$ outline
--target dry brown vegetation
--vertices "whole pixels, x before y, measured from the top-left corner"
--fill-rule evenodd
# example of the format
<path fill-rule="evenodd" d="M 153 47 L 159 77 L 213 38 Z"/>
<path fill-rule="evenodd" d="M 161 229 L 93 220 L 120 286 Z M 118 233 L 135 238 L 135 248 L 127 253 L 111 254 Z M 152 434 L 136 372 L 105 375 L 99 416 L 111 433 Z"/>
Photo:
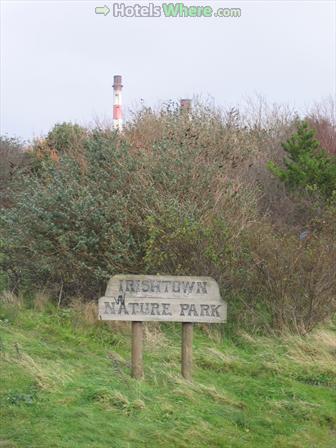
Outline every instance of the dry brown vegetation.
<path fill-rule="evenodd" d="M 10 208 L 3 226 L 5 237 L 9 241 L 4 266 L 16 286 L 23 281 L 45 286 L 61 303 L 71 296 L 80 295 L 86 298 L 94 298 L 103 291 L 107 277 L 118 272 L 188 274 L 212 275 L 219 283 L 223 294 L 229 302 L 230 320 L 254 330 L 284 331 L 288 329 L 302 333 L 309 331 L 318 323 L 331 317 L 336 308 L 336 292 L 335 205 L 326 202 L 316 194 L 290 190 L 268 170 L 267 161 L 281 163 L 285 154 L 280 144 L 289 138 L 295 130 L 298 119 L 294 112 L 275 106 L 270 107 L 260 99 L 258 104 L 249 103 L 247 110 L 215 111 L 203 105 L 195 106 L 192 115 L 180 114 L 176 105 L 171 104 L 157 112 L 144 108 L 137 112 L 121 134 L 105 127 L 88 130 L 61 126 L 44 141 L 38 141 L 32 149 L 35 174 L 26 177 L 21 193 L 11 199 L 20 202 L 21 206 Z M 310 112 L 309 119 L 326 151 L 334 153 L 335 124 L 322 107 L 317 111 Z M 9 226 L 17 230 L 15 239 L 9 236 Z"/>

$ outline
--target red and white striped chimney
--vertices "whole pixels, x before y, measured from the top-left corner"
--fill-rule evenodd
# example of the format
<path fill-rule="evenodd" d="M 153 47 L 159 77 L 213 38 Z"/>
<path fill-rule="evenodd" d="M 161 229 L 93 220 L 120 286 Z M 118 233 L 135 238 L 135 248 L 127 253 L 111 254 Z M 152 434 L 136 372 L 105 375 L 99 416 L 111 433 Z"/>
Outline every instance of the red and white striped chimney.
<path fill-rule="evenodd" d="M 122 98 L 121 93 L 123 85 L 122 84 L 122 77 L 119 75 L 114 75 L 113 94 L 113 123 L 114 129 L 122 130 L 123 123 L 122 114 Z"/>

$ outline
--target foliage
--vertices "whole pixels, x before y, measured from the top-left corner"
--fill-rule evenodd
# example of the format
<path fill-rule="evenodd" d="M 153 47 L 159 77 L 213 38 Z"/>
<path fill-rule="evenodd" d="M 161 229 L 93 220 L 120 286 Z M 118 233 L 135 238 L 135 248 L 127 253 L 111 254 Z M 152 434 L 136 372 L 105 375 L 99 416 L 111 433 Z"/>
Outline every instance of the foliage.
<path fill-rule="evenodd" d="M 319 141 L 323 149 L 332 154 L 336 157 L 336 105 L 334 96 L 330 95 L 331 96 L 326 97 L 322 103 L 321 102 L 314 104 L 306 118 L 306 120 L 310 126 L 316 131 L 316 137 Z"/>
<path fill-rule="evenodd" d="M 145 219 L 157 206 L 165 195 L 175 195 L 179 178 L 187 187 L 188 179 L 184 171 L 185 165 L 178 157 L 174 163 L 176 170 L 172 165 L 172 157 L 167 155 L 164 147 L 156 148 L 158 161 L 150 166 L 146 155 L 135 157 L 116 139 L 116 135 L 97 132 L 87 143 L 85 150 L 85 167 L 70 155 L 65 155 L 55 164 L 49 159 L 42 162 L 41 168 L 38 173 L 24 178 L 22 188 L 16 197 L 16 206 L 6 211 L 2 216 L 3 229 L 6 233 L 6 267 L 13 279 L 28 278 L 30 282 L 41 286 L 53 285 L 60 290 L 64 287 L 64 293 L 82 293 L 88 296 L 98 293 L 100 287 L 112 273 L 123 271 L 141 272 L 143 246 L 146 238 L 145 231 Z M 142 174 L 145 166 L 152 168 L 146 173 Z M 156 183 L 156 189 L 152 185 L 153 179 Z"/>
<path fill-rule="evenodd" d="M 336 193 L 336 157 L 328 154 L 321 147 L 319 141 L 314 138 L 315 131 L 310 128 L 306 122 L 301 122 L 298 126 L 297 132 L 285 143 L 282 146 L 288 155 L 284 160 L 285 167 L 283 168 L 271 162 L 269 166 L 272 172 L 291 187 L 300 187 L 305 188 L 310 191 L 317 191 L 328 200 Z"/>
<path fill-rule="evenodd" d="M 28 277 L 30 282 L 41 287 L 51 285 L 68 293 L 86 293 L 89 297 L 93 290 L 97 292 L 102 281 L 107 279 L 111 272 L 117 272 L 123 267 L 134 268 L 136 256 L 141 247 L 137 247 L 135 243 L 137 238 L 128 219 L 132 212 L 132 204 L 124 200 L 121 194 L 122 188 L 128 189 L 127 178 L 122 171 L 118 169 L 118 163 L 123 158 L 130 171 L 126 174 L 130 176 L 136 167 L 124 149 L 117 150 L 111 145 L 101 145 L 93 138 L 88 147 L 88 167 L 85 173 L 81 172 L 81 167 L 71 156 L 64 156 L 58 164 L 43 161 L 43 171 L 25 178 L 23 187 L 16 199 L 16 207 L 9 209 L 2 216 L 2 223 L 7 231 L 5 252 L 7 263 L 6 267 L 12 277 L 23 280 Z"/>
<path fill-rule="evenodd" d="M 250 305 L 254 314 L 259 303 L 270 319 L 268 323 L 270 331 L 283 331 L 287 329 L 293 332 L 304 334 L 312 329 L 319 323 L 329 319 L 336 311 L 336 284 L 335 277 L 336 255 L 335 231 L 327 228 L 320 229 L 318 233 L 316 227 L 304 233 L 305 237 L 301 240 L 297 235 L 273 233 L 264 225 L 254 230 L 253 235 L 249 236 L 248 244 L 251 256 L 251 265 L 248 297 L 258 299 L 256 304 L 250 298 Z M 324 225 L 335 221 L 335 214 L 332 219 L 324 220 Z"/>
<path fill-rule="evenodd" d="M 116 273 L 150 273 L 212 276 L 218 281 L 222 294 L 229 303 L 229 324 L 255 332 L 292 330 L 303 333 L 331 317 L 335 309 L 335 279 L 332 268 L 335 264 L 335 208 L 330 200 L 328 204 L 318 196 L 288 189 L 266 168 L 266 161 L 271 159 L 277 168 L 283 156 L 281 142 L 292 134 L 296 121 L 290 117 L 269 118 L 264 128 L 258 117 L 257 123 L 247 123 L 236 109 L 223 114 L 196 107 L 192 116 L 181 115 L 171 106 L 158 113 L 145 109 L 135 116 L 122 133 L 99 127 L 91 131 L 86 130 L 72 148 L 57 152 L 57 157 L 52 157 L 47 139 L 41 141 L 32 148 L 32 157 L 39 162 L 34 169 L 21 176 L 19 188 L 11 188 L 11 207 L 1 210 L 0 227 L 2 242 L 0 264 L 12 290 L 48 290 L 57 302 L 65 303 L 71 296 L 80 295 L 85 301 L 103 294 L 107 278 Z M 318 145 L 308 129 L 302 128 L 300 135 L 289 140 L 288 150 L 297 144 L 298 164 L 317 157 Z M 309 142 L 305 157 L 301 157 L 301 141 Z M 315 175 L 322 165 L 306 163 Z"/>
<path fill-rule="evenodd" d="M 61 123 L 55 124 L 51 131 L 47 134 L 46 141 L 49 147 L 55 150 L 60 153 L 68 153 L 79 144 L 80 140 L 86 136 L 87 132 L 85 129 L 77 124 L 63 122 Z"/>
<path fill-rule="evenodd" d="M 17 175 L 21 173 L 22 169 L 29 165 L 29 155 L 23 151 L 24 145 L 19 139 L 1 135 L 0 140 L 0 207 L 9 205 L 10 201 L 9 197 L 10 195 L 10 187 L 13 187 L 13 181 Z"/>

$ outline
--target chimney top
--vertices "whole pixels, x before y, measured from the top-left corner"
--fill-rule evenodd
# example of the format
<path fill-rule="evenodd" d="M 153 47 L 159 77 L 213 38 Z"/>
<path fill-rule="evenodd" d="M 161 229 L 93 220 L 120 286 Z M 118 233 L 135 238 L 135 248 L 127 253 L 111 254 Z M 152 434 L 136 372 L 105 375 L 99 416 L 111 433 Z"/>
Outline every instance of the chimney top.
<path fill-rule="evenodd" d="M 183 98 L 185 99 L 180 99 L 180 105 L 181 111 L 188 112 L 190 112 L 191 111 L 192 101 L 191 99 L 187 99 Z"/>
<path fill-rule="evenodd" d="M 122 76 L 120 75 L 114 75 L 114 81 L 113 88 L 117 88 L 118 87 L 122 88 L 123 87 L 122 82 Z"/>

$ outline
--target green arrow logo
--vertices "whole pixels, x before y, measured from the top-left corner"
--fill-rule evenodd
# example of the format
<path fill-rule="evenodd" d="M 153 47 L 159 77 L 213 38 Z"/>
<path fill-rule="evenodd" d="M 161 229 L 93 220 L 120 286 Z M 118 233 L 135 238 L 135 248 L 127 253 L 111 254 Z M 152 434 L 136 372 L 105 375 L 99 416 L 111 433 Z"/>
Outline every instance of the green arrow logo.
<path fill-rule="evenodd" d="M 109 7 L 105 5 L 101 7 L 96 7 L 95 9 L 95 13 L 98 14 L 103 14 L 105 17 L 108 13 L 109 15 L 110 9 L 108 8 Z"/>

